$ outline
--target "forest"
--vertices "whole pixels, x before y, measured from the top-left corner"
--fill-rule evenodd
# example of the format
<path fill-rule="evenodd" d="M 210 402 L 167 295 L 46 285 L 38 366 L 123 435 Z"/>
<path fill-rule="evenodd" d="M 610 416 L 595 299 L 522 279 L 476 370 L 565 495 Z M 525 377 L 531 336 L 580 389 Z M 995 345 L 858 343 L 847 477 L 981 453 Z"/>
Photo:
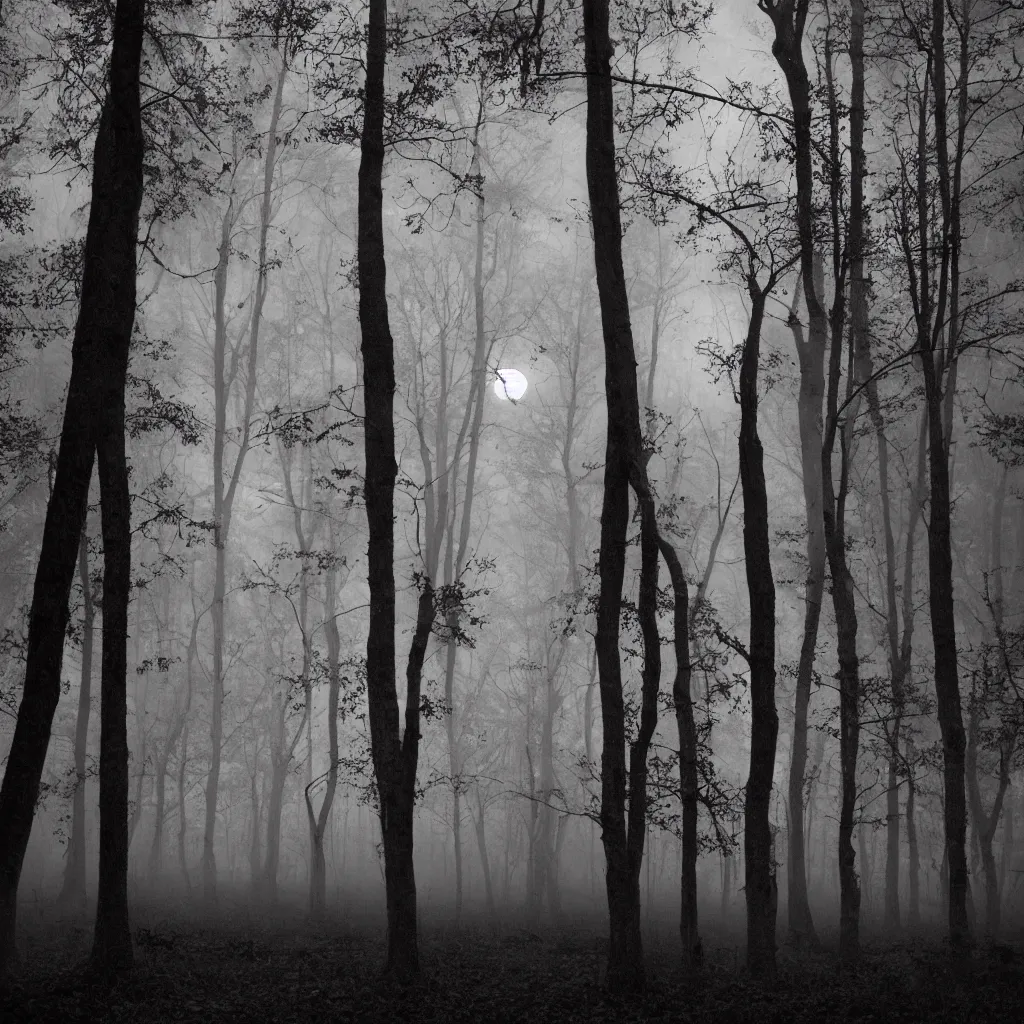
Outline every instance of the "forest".
<path fill-rule="evenodd" d="M 1020 1021 L 1024 976 L 1024 40 L 1020 0 L 8 0 L 0 13 L 0 1016 L 6 1021 Z"/>

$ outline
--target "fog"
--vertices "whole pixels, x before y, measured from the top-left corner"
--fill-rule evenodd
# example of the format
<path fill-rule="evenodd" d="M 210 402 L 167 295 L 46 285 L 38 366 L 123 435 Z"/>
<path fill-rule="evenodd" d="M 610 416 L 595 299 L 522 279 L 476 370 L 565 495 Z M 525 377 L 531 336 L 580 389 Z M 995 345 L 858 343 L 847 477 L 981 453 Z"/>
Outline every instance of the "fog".
<path fill-rule="evenodd" d="M 4 759 L 0 968 L 16 974 L 14 946 L 80 958 L 96 920 L 91 963 L 137 970 L 205 926 L 285 944 L 281 934 L 361 936 L 388 979 L 419 980 L 418 939 L 441 975 L 460 936 L 548 949 L 585 935 L 602 944 L 588 981 L 616 995 L 649 991 L 645 956 L 705 990 L 744 970 L 762 981 L 824 954 L 850 965 L 895 948 L 1015 958 L 1024 933 L 1021 761 L 1024 601 L 1024 437 L 1022 423 L 1020 15 L 1001 3 L 865 6 L 729 0 L 713 7 L 636 4 L 545 4 L 173 4 L 117 0 L 118 31 L 106 6 L 32 0 L 4 13 L 0 292 L 0 754 Z M 125 447 L 130 522 L 117 514 L 120 440 Z"/>

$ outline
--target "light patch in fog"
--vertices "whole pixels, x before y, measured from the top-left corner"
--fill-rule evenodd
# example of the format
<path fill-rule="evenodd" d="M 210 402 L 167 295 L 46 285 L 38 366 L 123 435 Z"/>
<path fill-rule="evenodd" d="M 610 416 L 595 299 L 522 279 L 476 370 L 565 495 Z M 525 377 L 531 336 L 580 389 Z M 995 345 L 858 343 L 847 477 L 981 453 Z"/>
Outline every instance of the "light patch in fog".
<path fill-rule="evenodd" d="M 494 382 L 494 392 L 499 399 L 517 401 L 526 393 L 528 386 L 528 380 L 521 371 L 511 368 L 505 368 L 496 370 L 496 378 Z"/>

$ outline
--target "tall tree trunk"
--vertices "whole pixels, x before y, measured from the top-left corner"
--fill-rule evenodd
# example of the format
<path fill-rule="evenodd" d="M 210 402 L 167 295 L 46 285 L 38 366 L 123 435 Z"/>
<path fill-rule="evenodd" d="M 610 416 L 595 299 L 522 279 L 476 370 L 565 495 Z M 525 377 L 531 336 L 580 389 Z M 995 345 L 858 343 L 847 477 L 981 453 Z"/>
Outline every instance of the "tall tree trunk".
<path fill-rule="evenodd" d="M 290 740 L 287 739 L 287 715 L 290 705 L 287 695 L 276 691 L 273 698 L 273 708 L 271 752 L 271 783 L 267 810 L 266 833 L 266 857 L 264 875 L 267 899 L 275 904 L 278 897 L 278 875 L 280 863 L 281 823 L 287 779 L 297 745 L 302 736 L 309 711 L 309 703 L 304 701 L 304 712 Z M 304 637 L 303 675 L 308 671 L 308 651 Z"/>
<path fill-rule="evenodd" d="M 852 409 L 840 419 L 839 396 L 846 314 L 845 277 L 847 256 L 850 262 L 851 304 L 851 346 L 866 332 L 867 307 L 864 274 L 864 179 L 863 6 L 854 0 L 851 22 L 851 60 L 853 76 L 850 105 L 851 192 L 848 240 L 841 237 L 842 181 L 839 102 L 834 80 L 831 26 L 826 27 L 823 59 L 829 119 L 827 175 L 832 225 L 833 303 L 827 316 L 815 273 L 815 218 L 811 88 L 803 53 L 803 39 L 808 7 L 807 0 L 778 0 L 761 4 L 776 28 L 772 51 L 786 79 L 793 116 L 797 213 L 801 276 L 808 311 L 811 346 L 817 347 L 829 332 L 831 339 L 826 405 L 827 411 L 822 450 L 822 513 L 826 553 L 833 582 L 832 594 L 837 626 L 840 702 L 840 751 L 842 790 L 839 831 L 840 945 L 843 956 L 855 956 L 858 951 L 859 894 L 852 837 L 856 795 L 856 765 L 859 742 L 859 666 L 857 654 L 857 624 L 853 585 L 845 551 L 845 511 L 851 442 L 847 425 L 854 418 Z M 838 494 L 833 477 L 833 451 L 838 434 L 842 453 Z M 852 381 L 847 377 L 847 398 L 852 398 Z"/>
<path fill-rule="evenodd" d="M 171 742 L 169 736 L 163 751 L 156 757 L 154 786 L 156 799 L 154 811 L 155 815 L 154 830 L 149 859 L 149 876 L 151 885 L 158 882 L 163 869 L 164 824 L 166 801 L 166 779 Z"/>
<path fill-rule="evenodd" d="M 382 209 L 382 173 L 384 158 L 384 79 L 387 44 L 387 0 L 370 0 L 358 195 L 357 262 L 364 390 L 365 500 L 369 532 L 368 563 L 370 618 L 367 645 L 367 690 L 372 756 L 380 803 L 380 820 L 384 852 L 388 931 L 386 973 L 404 982 L 419 976 L 416 892 L 413 858 L 413 829 L 416 773 L 418 762 L 422 667 L 435 614 L 432 577 L 421 580 L 415 630 L 406 670 L 405 733 L 400 732 L 395 660 L 396 595 L 394 565 L 394 492 L 397 470 L 393 408 L 395 381 L 393 341 L 389 325 Z"/>
<path fill-rule="evenodd" d="M 544 667 L 544 687 L 542 709 L 540 753 L 540 803 L 539 812 L 540 887 L 542 900 L 546 899 L 551 920 L 556 924 L 560 906 L 559 894 L 557 890 L 556 843 L 557 819 L 552 802 L 555 786 L 554 763 L 554 723 L 561 701 L 555 679 L 560 666 L 564 645 L 560 645 L 559 656 L 551 663 L 552 650 L 548 649 L 548 660 Z"/>
<path fill-rule="evenodd" d="M 669 571 L 674 597 L 673 622 L 673 638 L 676 669 L 673 685 L 673 697 L 679 741 L 681 818 L 680 931 L 684 968 L 700 967 L 702 960 L 702 948 L 698 928 L 697 883 L 698 829 L 698 748 L 691 687 L 690 635 L 691 613 L 688 597 L 688 586 L 677 553 L 668 541 L 662 538 L 661 550 Z M 709 578 L 715 559 L 715 548 L 713 544 L 705 579 Z M 693 611 L 697 608 L 703 596 L 698 595 Z"/>
<path fill-rule="evenodd" d="M 969 717 L 965 765 L 967 790 L 972 821 L 976 822 L 976 829 L 984 882 L 986 915 L 985 920 L 985 934 L 990 939 L 998 939 L 1001 922 L 999 884 L 994 849 L 994 840 L 1010 781 L 1009 766 L 1015 744 L 1000 750 L 1000 768 L 995 798 L 990 812 L 986 812 L 980 788 L 977 762 L 980 725 L 980 712 L 976 706 L 972 706 Z"/>
<path fill-rule="evenodd" d="M 985 663 L 981 694 L 973 693 L 970 705 L 965 763 L 967 790 L 971 819 L 977 839 L 984 880 L 986 913 L 985 929 L 988 939 L 998 938 L 1001 923 L 999 881 L 993 846 L 1009 785 L 1019 729 L 1016 718 L 1004 720 L 1000 693 L 993 694 L 1000 717 L 998 743 L 998 778 L 996 792 L 991 810 L 986 813 L 980 786 L 978 760 L 981 727 L 985 716 L 991 682 L 989 666 Z M 1004 601 L 1002 528 L 1009 472 L 1009 466 L 1003 465 L 992 498 L 989 555 L 989 570 L 986 581 L 988 604 L 993 622 L 993 628 L 1003 664 L 995 667 L 996 686 L 1008 685 L 1000 677 L 1013 671 L 1007 651 L 1004 627 Z"/>
<path fill-rule="evenodd" d="M 833 239 L 835 294 L 830 317 L 831 347 L 826 403 L 827 413 L 823 455 L 823 517 L 836 623 L 839 670 L 841 791 L 838 852 L 840 884 L 840 954 L 848 960 L 860 956 L 859 923 L 861 895 L 852 840 L 857 797 L 857 768 L 860 728 L 860 682 L 857 646 L 858 626 L 853 579 L 847 559 L 845 517 L 853 430 L 858 402 L 851 403 L 853 380 L 847 376 L 846 403 L 851 407 L 842 415 L 838 407 L 839 386 L 842 373 L 845 318 L 842 238 Z M 850 128 L 850 203 L 848 237 L 850 268 L 850 364 L 855 362 L 857 352 L 866 350 L 868 329 L 867 284 L 865 275 L 864 20 L 863 0 L 851 0 L 850 51 L 852 74 L 849 120 Z M 841 209 L 839 118 L 829 45 L 825 44 L 830 116 L 830 176 L 833 210 Z M 839 491 L 835 493 L 833 477 L 833 447 L 838 433 L 840 448 Z"/>
<path fill-rule="evenodd" d="M 229 363 L 226 312 L 228 274 L 233 230 L 237 213 L 232 190 L 222 223 L 214 281 L 215 294 L 213 479 L 215 570 L 212 616 L 213 632 L 213 664 L 210 725 L 211 763 L 206 789 L 202 868 L 204 900 L 209 906 L 217 901 L 217 873 L 215 839 L 223 734 L 224 667 L 223 654 L 225 636 L 224 605 L 226 591 L 227 551 L 234 499 L 249 444 L 255 392 L 260 330 L 268 283 L 267 240 L 272 214 L 272 197 L 284 87 L 288 73 L 288 61 L 282 53 L 265 147 L 258 247 L 257 277 L 250 322 L 241 428 L 242 434 L 228 481 L 224 472 L 227 439 L 227 410 L 237 369 L 237 353 Z"/>
<path fill-rule="evenodd" d="M 88 730 L 91 707 L 91 689 L 95 611 L 88 562 L 88 543 L 87 532 L 83 527 L 78 557 L 78 570 L 83 593 L 83 622 L 81 679 L 75 731 L 74 758 L 76 781 L 73 799 L 71 832 L 63 881 L 58 903 L 84 913 L 86 901 L 86 808 L 85 801 Z"/>
<path fill-rule="evenodd" d="M 287 775 L 287 762 L 281 758 L 273 760 L 270 791 L 267 809 L 264 878 L 264 898 L 272 905 L 276 905 L 278 898 L 278 877 L 280 864 L 281 824 L 284 792 Z"/>
<path fill-rule="evenodd" d="M 249 853 L 250 890 L 253 900 L 258 900 L 261 889 L 261 846 L 260 841 L 261 807 L 260 793 L 256 784 L 257 766 L 254 765 L 253 773 L 250 777 L 250 830 Z M 264 781 L 266 776 L 264 772 Z"/>
<path fill-rule="evenodd" d="M 788 790 L 789 830 L 788 835 L 787 884 L 788 927 L 790 940 L 795 946 L 817 948 L 818 942 L 808 899 L 807 886 L 804 789 L 806 776 L 808 717 L 824 588 L 826 559 L 822 513 L 822 409 L 824 394 L 824 339 L 816 335 L 807 341 L 793 305 L 790 322 L 800 365 L 800 389 L 798 401 L 798 418 L 801 443 L 801 466 L 807 533 L 806 553 L 808 566 L 805 587 L 804 623 L 794 698 L 794 717 Z"/>
<path fill-rule="evenodd" d="M 768 292 L 750 282 L 750 317 L 740 366 L 740 409 L 739 456 L 744 515 L 743 532 L 746 575 L 750 609 L 749 665 L 750 669 L 751 735 L 749 774 L 745 792 L 744 854 L 747 913 L 747 967 L 756 977 L 774 974 L 776 967 L 776 882 L 773 865 L 770 813 L 778 729 L 778 718 L 775 703 L 775 589 L 771 565 L 767 493 L 763 464 L 763 451 L 757 428 L 758 402 L 757 385 L 761 331 Z"/>
<path fill-rule="evenodd" d="M 908 849 L 908 927 L 913 930 L 919 929 L 921 923 L 920 910 L 920 856 L 915 815 L 916 787 L 914 776 L 915 761 L 913 755 L 913 740 L 908 737 L 906 741 L 906 757 L 908 769 L 908 788 L 905 812 Z"/>
<path fill-rule="evenodd" d="M 179 867 L 185 886 L 186 892 L 191 892 L 191 881 L 188 869 L 186 846 L 187 827 L 186 790 L 186 774 L 188 753 L 189 727 L 187 718 L 182 733 L 177 776 L 177 783 L 179 802 L 179 824 L 177 836 L 177 847 Z"/>
<path fill-rule="evenodd" d="M 920 278 L 918 337 L 929 429 L 930 520 L 928 529 L 929 592 L 938 719 L 942 738 L 945 842 L 949 873 L 948 916 L 950 943 L 955 950 L 964 951 L 970 944 L 968 913 L 968 875 L 966 853 L 965 734 L 960 696 L 952 565 L 950 472 L 949 465 L 952 418 L 946 416 L 946 403 L 952 401 L 959 330 L 960 169 L 962 160 L 969 68 L 960 67 L 961 104 L 952 177 L 949 164 L 945 40 L 946 0 L 932 0 L 930 70 L 935 131 L 934 147 L 938 177 L 941 217 L 939 251 L 940 276 L 934 296 L 927 293 L 927 279 Z M 927 235 L 934 230 L 929 203 L 927 137 L 921 137 L 918 156 L 919 260 L 926 274 L 933 274 Z M 969 35 L 969 13 L 966 9 L 964 23 L 957 26 L 965 41 Z M 922 126 L 926 117 L 922 100 Z"/>
<path fill-rule="evenodd" d="M 612 991 L 633 992 L 644 988 L 645 974 L 640 926 L 640 877 L 646 829 L 648 753 L 657 721 L 661 665 L 660 640 L 656 621 L 660 540 L 653 497 L 647 477 L 647 453 L 643 450 L 635 355 L 622 260 L 622 231 L 617 174 L 608 0 L 585 0 L 583 7 L 587 97 L 586 167 L 605 355 L 605 388 L 608 418 L 599 558 L 599 590 L 596 639 L 603 730 L 601 819 L 610 925 L 607 984 Z M 629 745 L 627 776 L 625 708 L 619 646 L 621 602 L 631 487 L 637 499 L 641 525 L 641 571 L 637 609 L 644 649 L 639 720 L 636 738 Z"/>
<path fill-rule="evenodd" d="M 72 349 L 72 368 L 52 491 L 48 505 L 30 615 L 24 689 L 0 795 L 0 974 L 4 973 L 15 954 L 16 903 L 18 884 L 29 838 L 53 717 L 58 700 L 69 595 L 86 511 L 89 485 L 98 438 L 105 428 L 104 409 L 123 407 L 126 366 L 135 316 L 138 218 L 143 186 L 139 79 L 143 26 L 143 0 L 117 0 L 107 98 L 104 103 L 95 147 L 91 205 L 85 245 L 80 309 Z"/>
<path fill-rule="evenodd" d="M 474 326 L 474 345 L 469 396 L 456 442 L 450 477 L 441 507 L 447 509 L 450 495 L 452 513 L 447 545 L 444 578 L 446 586 L 456 584 L 464 570 L 470 538 L 486 387 L 488 346 L 485 325 L 485 296 L 486 278 L 484 270 L 486 207 L 481 159 L 482 135 L 488 99 L 487 85 L 481 82 L 476 121 L 471 139 L 470 174 L 478 181 L 475 214 L 475 244 L 473 278 Z M 454 682 L 457 659 L 457 638 L 461 617 L 457 606 L 448 613 L 449 638 L 446 651 L 445 694 L 448 711 L 445 722 L 452 790 L 452 823 L 455 870 L 455 918 L 457 926 L 461 921 L 463 902 L 462 785 L 455 706 Z M 444 481 L 447 474 L 446 460 L 448 427 L 446 406 L 438 415 L 437 475 Z M 455 544 L 456 499 L 462 455 L 467 436 L 469 443 L 465 489 L 459 522 L 458 548 Z M 441 399 L 447 407 L 446 358 L 442 347 L 442 378 Z M 439 509 L 435 530 L 444 530 L 443 514 Z"/>
<path fill-rule="evenodd" d="M 97 449 L 104 556 L 100 723 L 100 826 L 97 912 L 91 961 L 92 968 L 107 971 L 128 969 L 133 959 L 128 909 L 128 856 L 130 837 L 128 814 L 127 657 L 128 617 L 131 577 L 131 534 L 128 471 L 125 446 L 125 408 L 123 386 L 119 395 L 112 395 L 104 412 L 104 422 Z M 122 382 L 127 370 L 128 350 L 116 368 Z"/>
<path fill-rule="evenodd" d="M 491 869 L 487 846 L 486 835 L 485 806 L 479 792 L 479 786 L 476 790 L 477 806 L 477 812 L 474 818 L 475 829 L 480 860 L 485 889 L 485 894 L 488 917 L 493 922 L 497 916 Z"/>
<path fill-rule="evenodd" d="M 1014 803 L 1012 793 L 1006 804 L 999 868 L 998 895 L 1000 905 L 1005 894 L 1009 868 L 1014 852 Z"/>
<path fill-rule="evenodd" d="M 309 785 L 306 791 L 306 806 L 313 840 L 311 854 L 310 913 L 314 920 L 322 920 L 326 910 L 326 864 L 324 852 L 324 837 L 329 824 L 337 788 L 339 760 L 338 730 L 337 725 L 341 679 L 340 652 L 340 637 L 337 624 L 336 599 L 337 583 L 335 570 L 331 567 L 326 574 L 325 629 L 327 644 L 329 679 L 328 710 L 328 742 L 329 764 L 326 776 L 326 786 L 318 814 L 314 815 Z M 335 545 L 332 531 L 331 548 Z"/>

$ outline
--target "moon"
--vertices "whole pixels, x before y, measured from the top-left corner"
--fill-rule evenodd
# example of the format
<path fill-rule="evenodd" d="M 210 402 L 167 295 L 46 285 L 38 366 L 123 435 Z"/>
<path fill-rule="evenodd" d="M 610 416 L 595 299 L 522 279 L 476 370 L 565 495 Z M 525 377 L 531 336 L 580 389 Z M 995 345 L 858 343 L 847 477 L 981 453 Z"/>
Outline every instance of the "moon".
<path fill-rule="evenodd" d="M 494 384 L 494 393 L 501 400 L 519 401 L 526 392 L 528 387 L 528 380 L 522 372 L 513 368 L 497 369 Z"/>

